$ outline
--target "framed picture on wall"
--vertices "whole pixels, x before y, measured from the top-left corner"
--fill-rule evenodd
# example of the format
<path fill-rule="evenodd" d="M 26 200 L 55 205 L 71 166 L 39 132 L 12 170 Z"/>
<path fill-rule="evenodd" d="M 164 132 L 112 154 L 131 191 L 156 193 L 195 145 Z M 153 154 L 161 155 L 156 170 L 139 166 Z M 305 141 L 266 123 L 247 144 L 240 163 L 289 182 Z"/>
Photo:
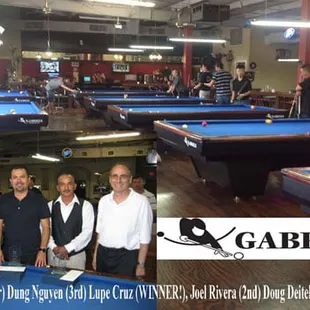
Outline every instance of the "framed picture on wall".
<path fill-rule="evenodd" d="M 112 66 L 112 70 L 113 72 L 128 73 L 130 72 L 130 67 L 129 63 L 113 63 Z"/>

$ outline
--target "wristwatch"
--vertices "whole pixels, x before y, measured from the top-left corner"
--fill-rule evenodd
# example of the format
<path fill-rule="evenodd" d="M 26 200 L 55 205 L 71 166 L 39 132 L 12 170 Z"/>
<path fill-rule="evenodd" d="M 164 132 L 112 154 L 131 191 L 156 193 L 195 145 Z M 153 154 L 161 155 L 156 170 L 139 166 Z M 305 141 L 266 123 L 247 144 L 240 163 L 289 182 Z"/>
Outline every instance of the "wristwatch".
<path fill-rule="evenodd" d="M 39 251 L 43 251 L 41 252 L 45 253 L 47 252 L 47 248 L 39 248 Z"/>
<path fill-rule="evenodd" d="M 143 268 L 145 267 L 145 263 L 143 262 L 137 262 L 137 266 Z"/>

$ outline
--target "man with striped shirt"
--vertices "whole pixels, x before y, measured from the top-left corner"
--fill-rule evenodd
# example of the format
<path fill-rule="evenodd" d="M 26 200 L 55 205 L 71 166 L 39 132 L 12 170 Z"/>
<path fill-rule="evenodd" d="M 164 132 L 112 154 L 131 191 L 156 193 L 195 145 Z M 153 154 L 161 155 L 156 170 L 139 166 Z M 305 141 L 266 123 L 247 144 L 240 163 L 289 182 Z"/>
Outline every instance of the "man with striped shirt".
<path fill-rule="evenodd" d="M 231 83 L 232 77 L 230 73 L 225 71 L 224 70 L 223 63 L 218 63 L 214 66 L 216 71 L 214 74 L 210 83 L 204 84 L 212 88 L 215 84 L 216 92 L 216 102 L 219 104 L 228 104 L 230 103 L 231 93 Z"/>

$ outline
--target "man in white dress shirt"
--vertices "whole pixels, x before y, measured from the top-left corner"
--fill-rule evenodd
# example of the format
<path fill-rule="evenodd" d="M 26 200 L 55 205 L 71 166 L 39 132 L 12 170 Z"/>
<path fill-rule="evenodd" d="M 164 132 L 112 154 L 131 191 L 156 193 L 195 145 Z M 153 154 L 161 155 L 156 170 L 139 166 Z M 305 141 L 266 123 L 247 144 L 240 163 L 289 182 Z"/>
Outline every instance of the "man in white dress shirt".
<path fill-rule="evenodd" d="M 98 213 L 96 230 L 97 234 L 97 241 L 93 261 L 93 267 L 96 271 L 105 273 L 127 275 L 140 277 L 145 275 L 145 262 L 151 238 L 152 222 L 153 219 L 151 207 L 147 198 L 137 193 L 130 187 L 132 176 L 130 169 L 124 164 L 117 164 L 111 169 L 109 180 L 113 189 L 112 193 L 105 196 L 100 199 L 98 207 Z"/>
<path fill-rule="evenodd" d="M 65 266 L 68 268 L 85 270 L 86 261 L 86 254 L 85 249 L 91 240 L 94 226 L 94 213 L 93 206 L 87 201 L 82 199 L 78 199 L 74 192 L 77 186 L 73 175 L 69 172 L 62 172 L 57 179 L 57 189 L 60 193 L 60 196 L 54 201 L 49 201 L 49 206 L 51 213 L 51 236 L 49 242 L 48 260 L 50 265 L 61 266 Z"/>

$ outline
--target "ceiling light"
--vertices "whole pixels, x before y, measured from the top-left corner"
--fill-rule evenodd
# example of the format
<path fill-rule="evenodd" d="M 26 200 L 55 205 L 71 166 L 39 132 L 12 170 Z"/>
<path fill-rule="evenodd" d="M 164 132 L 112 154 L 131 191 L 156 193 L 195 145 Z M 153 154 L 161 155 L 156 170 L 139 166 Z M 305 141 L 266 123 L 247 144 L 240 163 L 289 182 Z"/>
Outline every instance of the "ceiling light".
<path fill-rule="evenodd" d="M 0 40 L 0 46 L 2 46 L 4 44 L 2 40 Z"/>
<path fill-rule="evenodd" d="M 169 38 L 169 41 L 177 42 L 181 42 L 198 43 L 226 43 L 226 40 L 220 39 L 206 39 L 192 38 L 188 38 L 182 37 L 184 38 L 180 38 L 174 37 L 176 38 Z"/>
<path fill-rule="evenodd" d="M 39 54 L 37 54 L 36 57 L 37 59 L 41 59 L 43 57 Z"/>
<path fill-rule="evenodd" d="M 276 61 L 281 62 L 298 62 L 301 60 L 297 59 L 281 59 L 281 58 Z"/>
<path fill-rule="evenodd" d="M 150 54 L 149 57 L 150 60 L 155 60 L 159 61 L 163 58 L 162 57 L 158 52 L 154 52 Z"/>
<path fill-rule="evenodd" d="M 102 174 L 98 172 L 95 172 L 94 175 L 101 176 Z"/>
<path fill-rule="evenodd" d="M 291 28 L 289 27 L 298 28 L 310 28 L 310 22 L 306 21 L 284 21 L 286 20 L 281 21 L 263 20 L 253 20 L 252 22 L 251 20 L 251 25 L 257 26 L 261 26 L 280 27 L 284 27 Z"/>
<path fill-rule="evenodd" d="M 44 53 L 49 57 L 51 57 L 53 54 L 53 52 L 49 50 L 48 50 Z"/>
<path fill-rule="evenodd" d="M 143 50 L 142 49 L 138 49 L 122 48 L 108 48 L 108 51 L 113 52 L 143 52 Z"/>
<path fill-rule="evenodd" d="M 114 24 L 115 29 L 122 29 L 122 24 Z"/>
<path fill-rule="evenodd" d="M 114 59 L 118 61 L 122 61 L 123 59 L 123 55 L 115 54 L 114 57 Z"/>
<path fill-rule="evenodd" d="M 80 14 L 79 19 L 91 20 L 106 21 L 114 21 L 115 19 L 116 18 L 108 17 L 92 16 L 85 16 L 81 15 Z M 126 19 L 119 19 L 120 22 L 127 22 L 130 20 Z"/>
<path fill-rule="evenodd" d="M 61 160 L 55 157 L 53 157 L 42 155 L 38 153 L 35 155 L 30 156 L 35 159 L 43 160 L 44 161 L 58 162 Z"/>
<path fill-rule="evenodd" d="M 4 33 L 5 29 L 3 26 L 0 26 L 0 35 L 2 35 Z"/>
<path fill-rule="evenodd" d="M 97 140 L 108 139 L 119 138 L 132 137 L 139 136 L 140 134 L 140 132 L 130 132 L 126 133 L 121 133 L 117 134 L 113 133 L 114 134 L 98 135 L 87 136 L 81 137 L 77 137 L 76 140 L 79 141 Z"/>
<path fill-rule="evenodd" d="M 137 49 L 147 49 L 164 50 L 172 50 L 175 48 L 171 46 L 164 46 L 148 45 L 130 45 L 130 48 Z"/>
<path fill-rule="evenodd" d="M 154 7 L 155 5 L 155 3 L 151 2 L 146 2 L 134 0 L 87 0 L 90 2 L 107 3 L 107 4 L 122 5 L 137 6 L 144 7 Z"/>

